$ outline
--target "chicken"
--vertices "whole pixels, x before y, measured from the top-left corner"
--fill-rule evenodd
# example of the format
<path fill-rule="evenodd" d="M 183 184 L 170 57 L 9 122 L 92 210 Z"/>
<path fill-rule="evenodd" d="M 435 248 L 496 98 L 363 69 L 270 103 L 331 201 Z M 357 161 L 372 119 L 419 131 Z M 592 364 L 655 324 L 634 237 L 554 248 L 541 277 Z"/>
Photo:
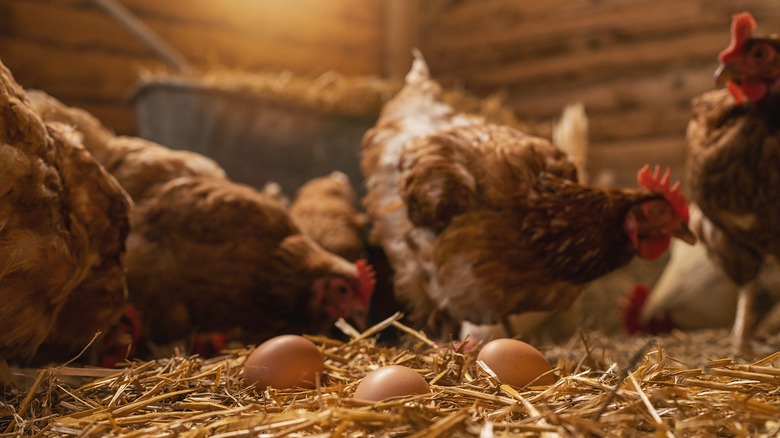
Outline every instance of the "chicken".
<path fill-rule="evenodd" d="M 359 322 L 364 320 L 371 297 L 373 273 L 363 260 L 352 264 L 326 251 L 299 232 L 284 209 L 284 200 L 277 185 L 269 184 L 262 194 L 253 189 L 228 181 L 223 169 L 211 159 L 191 151 L 175 150 L 135 137 L 116 137 L 95 118 L 83 110 L 69 107 L 39 91 L 33 95 L 37 111 L 45 118 L 74 124 L 84 135 L 84 143 L 128 191 L 138 205 L 132 214 L 132 231 L 128 241 L 126 264 L 131 301 L 138 306 L 146 339 L 158 344 L 188 340 L 194 353 L 196 345 L 204 345 L 203 351 L 220 348 L 211 342 L 232 337 L 237 330 L 248 333 L 254 342 L 288 331 L 324 331 L 338 317 L 350 317 Z"/>
<path fill-rule="evenodd" d="M 159 144 L 136 137 L 128 136 L 116 136 L 95 117 L 82 109 L 68 106 L 42 91 L 30 90 L 28 96 L 33 108 L 45 121 L 65 123 L 75 128 L 84 145 L 107 170 L 112 174 L 135 201 L 142 201 L 153 192 L 158 186 L 176 178 L 186 176 L 199 176 L 224 179 L 227 173 L 213 160 L 195 152 L 183 150 L 173 150 Z M 139 315 L 136 309 L 129 307 L 125 309 L 120 329 L 125 332 L 117 335 L 127 338 L 128 333 L 135 341 L 133 347 L 139 346 L 140 326 Z M 115 361 L 108 358 L 121 358 L 123 347 L 129 340 L 112 339 L 110 343 L 112 352 L 103 351 L 104 358 L 101 362 L 105 365 Z M 201 344 L 209 341 L 198 340 Z M 131 352 L 137 352 L 136 347 Z"/>
<path fill-rule="evenodd" d="M 0 62 L 0 169 L 0 254 L 0 334 L 0 364 L 12 360 L 24 362 L 39 354 L 41 358 L 67 360 L 86 346 L 98 330 L 108 330 L 120 317 L 126 301 L 121 259 L 128 227 L 129 198 L 119 185 L 79 143 L 75 142 L 72 130 L 63 124 L 45 124 L 33 111 L 24 91 L 15 81 L 10 71 Z M 0 372 L 0 380 L 8 380 L 8 374 Z"/>
<path fill-rule="evenodd" d="M 774 37 L 754 37 L 755 22 L 749 13 L 741 13 L 733 17 L 731 45 L 719 54 L 720 66 L 715 74 L 719 84 L 726 84 L 726 88 L 708 92 L 693 99 L 693 114 L 687 129 L 688 151 L 686 178 L 692 200 L 697 203 L 703 214 L 699 234 L 710 252 L 727 274 L 739 287 L 736 315 L 732 332 L 735 348 L 749 348 L 748 339 L 754 318 L 751 311 L 757 287 L 756 280 L 767 256 L 779 257 L 780 253 L 780 234 L 776 233 L 780 222 L 780 112 L 780 70 L 777 63 L 780 41 Z"/>
<path fill-rule="evenodd" d="M 135 201 L 143 199 L 158 186 L 178 177 L 185 176 L 199 176 L 219 178 L 226 178 L 225 171 L 212 159 L 194 152 L 183 150 L 173 150 L 153 142 L 141 138 L 128 136 L 116 136 L 96 118 L 80 108 L 70 107 L 41 91 L 31 91 L 29 95 L 34 109 L 46 121 L 57 121 L 74 126 L 83 137 L 83 144 L 119 182 Z"/>
<path fill-rule="evenodd" d="M 350 261 L 358 260 L 363 254 L 365 217 L 357 211 L 355 206 L 356 195 L 350 183 L 348 176 L 342 172 L 336 171 L 329 175 L 313 179 L 299 188 L 296 197 L 289 210 L 291 217 L 300 230 L 309 236 L 323 248 Z"/>
<path fill-rule="evenodd" d="M 358 321 L 366 316 L 373 288 L 373 277 L 370 267 L 362 261 L 352 263 L 323 249 L 298 229 L 283 206 L 275 199 L 250 187 L 222 179 L 201 177 L 180 177 L 160 186 L 153 195 L 137 205 L 131 216 L 132 233 L 128 239 L 126 262 L 131 299 L 143 315 L 144 331 L 153 342 L 160 344 L 187 339 L 195 332 L 236 331 L 247 334 L 247 342 L 259 342 L 274 335 L 293 332 L 322 332 L 330 328 L 337 318 L 351 318 Z"/>
<path fill-rule="evenodd" d="M 67 189 L 75 199 L 72 209 L 84 217 L 89 243 L 85 261 L 89 267 L 88 275 L 82 279 L 66 301 L 49 336 L 39 348 L 32 363 L 37 364 L 71 359 L 88 345 L 97 332 L 103 332 L 83 359 L 88 363 L 112 366 L 124 357 L 115 357 L 108 361 L 105 348 L 112 344 L 126 350 L 133 339 L 118 327 L 128 301 L 124 267 L 122 261 L 125 251 L 125 240 L 129 233 L 129 213 L 132 203 L 128 195 L 118 184 L 78 141 L 71 128 L 54 122 L 49 129 L 52 136 L 68 156 L 58 167 Z"/>
<path fill-rule="evenodd" d="M 650 291 L 644 284 L 637 284 L 627 298 L 621 310 L 624 328 L 628 333 L 644 333 L 655 334 L 668 332 L 674 329 L 685 331 L 727 327 L 734 324 L 738 288 L 720 267 L 709 257 L 704 244 L 687 245 L 674 241 L 670 250 L 672 255 L 661 276 Z M 780 289 L 780 272 L 775 264 L 770 264 L 771 268 L 762 270 L 761 275 L 757 278 L 759 290 L 755 311 L 759 315 L 769 312 L 777 301 L 777 293 Z M 764 318 L 757 318 L 764 325 Z"/>
<path fill-rule="evenodd" d="M 673 329 L 691 330 L 728 327 L 734 323 L 738 287 L 710 255 L 700 238 L 696 245 L 687 245 L 674 241 L 670 249 L 671 256 L 661 275 L 651 290 L 642 284 L 636 285 L 633 291 L 627 298 L 622 309 L 624 327 L 628 333 L 644 332 L 653 334 L 667 332 Z M 780 267 L 771 257 L 756 279 L 760 298 L 754 307 L 756 314 L 762 316 L 768 313 L 777 300 L 780 289 Z M 701 213 L 696 205 L 692 204 L 690 208 L 691 223 L 694 229 L 701 219 Z M 764 327 L 773 322 L 758 318 Z"/>
<path fill-rule="evenodd" d="M 430 79 L 423 59 L 417 56 L 403 90 L 384 106 L 376 125 L 363 138 L 361 165 L 368 190 L 364 202 L 372 227 L 370 239 L 382 245 L 395 272 L 395 292 L 410 311 L 410 318 L 416 325 L 434 324 L 444 337 L 455 333 L 456 325 L 465 320 L 479 325 L 499 322 L 510 312 L 566 308 L 589 282 L 629 262 L 635 254 L 647 258 L 659 257 L 666 249 L 673 235 L 689 239 L 693 238 L 687 226 L 687 205 L 676 187 L 670 188 L 668 176 L 645 169 L 639 174 L 640 183 L 648 189 L 602 190 L 576 183 L 576 170 L 565 154 L 544 139 L 528 136 L 510 127 L 491 124 L 481 117 L 457 112 L 439 101 L 440 87 Z"/>
<path fill-rule="evenodd" d="M 583 294 L 566 309 L 556 309 L 552 311 L 523 312 L 506 317 L 509 327 L 502 323 L 491 325 L 477 326 L 464 321 L 461 326 L 460 339 L 476 339 L 480 340 L 500 338 L 509 336 L 508 330 L 514 336 L 536 343 L 563 341 L 569 339 L 580 324 L 580 316 L 583 310 L 582 302 Z M 550 126 L 553 143 L 567 155 L 576 168 L 579 183 L 587 182 L 588 128 L 588 121 L 583 103 L 575 103 L 566 106 L 563 110 L 560 119 Z M 518 122 L 510 126 L 523 130 Z"/>
<path fill-rule="evenodd" d="M 694 245 L 688 245 L 673 241 L 670 251 L 671 256 L 662 273 L 651 290 L 642 284 L 637 284 L 622 305 L 621 311 L 625 330 L 629 333 L 643 332 L 653 334 L 667 332 L 673 329 L 690 330 L 708 328 L 725 327 L 733 322 L 736 300 L 736 287 L 719 267 L 709 257 L 705 246 L 700 240 Z M 689 209 L 692 225 L 700 220 L 701 214 L 696 205 L 692 204 Z"/>

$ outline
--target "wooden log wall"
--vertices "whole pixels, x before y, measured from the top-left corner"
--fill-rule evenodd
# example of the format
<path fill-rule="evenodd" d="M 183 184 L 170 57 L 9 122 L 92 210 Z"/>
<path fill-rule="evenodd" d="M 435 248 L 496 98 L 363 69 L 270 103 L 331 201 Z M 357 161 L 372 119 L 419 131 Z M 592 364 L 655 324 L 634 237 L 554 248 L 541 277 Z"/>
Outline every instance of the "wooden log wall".
<path fill-rule="evenodd" d="M 390 51 L 383 40 L 384 0 L 218 0 L 118 0 L 128 9 L 196 66 L 217 65 L 242 69 L 287 69 L 297 73 L 322 72 L 333 69 L 345 74 L 382 74 L 383 48 Z M 89 0 L 0 0 L 0 60 L 10 68 L 19 82 L 27 88 L 40 88 L 71 105 L 82 106 L 120 133 L 136 133 L 134 111 L 128 99 L 137 83 L 140 70 L 163 66 L 162 60 Z"/>
<path fill-rule="evenodd" d="M 758 23 L 758 31 L 765 34 L 780 31 L 780 2 L 773 0 L 549 0 L 541 2 L 506 0 L 431 0 L 420 3 L 419 20 L 420 24 L 419 43 L 434 76 L 446 84 L 456 85 L 482 94 L 502 89 L 521 119 L 544 119 L 556 117 L 565 104 L 583 101 L 590 121 L 591 149 L 589 155 L 591 175 L 606 170 L 614 172 L 618 184 L 635 184 L 635 170 L 647 161 L 673 166 L 674 174 L 681 176 L 685 153 L 684 133 L 690 113 L 690 98 L 715 86 L 713 78 L 717 53 L 728 45 L 731 15 L 742 10 L 751 10 Z"/>
<path fill-rule="evenodd" d="M 768 33 L 780 29 L 780 1 L 771 0 L 549 0 L 542 2 L 508 0 L 170 0 L 118 0 L 196 66 L 219 65 L 249 70 L 275 67 L 303 73 L 333 69 L 345 74 L 372 74 L 398 77 L 408 69 L 410 47 L 419 46 L 429 63 L 434 77 L 449 86 L 459 86 L 480 95 L 502 90 L 521 119 L 544 120 L 557 117 L 566 103 L 583 101 L 591 124 L 590 170 L 593 175 L 605 170 L 614 172 L 618 184 L 633 184 L 634 170 L 646 162 L 674 165 L 675 175 L 681 175 L 685 153 L 684 136 L 692 97 L 712 87 L 717 53 L 728 44 L 731 14 L 750 9 L 759 22 L 759 31 Z M 89 0 L 0 0 L 0 57 L 25 87 L 43 89 L 70 104 L 84 107 L 120 133 L 136 133 L 135 113 L 128 99 L 137 83 L 139 70 L 162 65 L 162 61 Z"/>

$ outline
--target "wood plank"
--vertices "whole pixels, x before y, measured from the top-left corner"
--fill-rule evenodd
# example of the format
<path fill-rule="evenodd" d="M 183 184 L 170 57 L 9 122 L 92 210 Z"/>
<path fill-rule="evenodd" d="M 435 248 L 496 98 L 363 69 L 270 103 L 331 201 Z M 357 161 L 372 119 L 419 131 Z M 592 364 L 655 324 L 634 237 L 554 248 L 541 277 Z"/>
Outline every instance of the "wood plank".
<path fill-rule="evenodd" d="M 451 24 L 446 21 L 447 15 L 442 15 L 441 30 L 446 30 L 451 27 L 461 31 L 449 38 L 443 38 L 443 31 L 432 34 L 430 42 L 447 50 L 460 51 L 480 47 L 507 44 L 518 44 L 533 53 L 548 42 L 563 39 L 575 47 L 582 41 L 595 40 L 596 35 L 602 37 L 601 44 L 606 45 L 620 44 L 629 40 L 690 32 L 692 26 L 699 27 L 722 24 L 724 17 L 716 17 L 714 22 L 711 14 L 702 13 L 692 1 L 654 0 L 634 1 L 628 6 L 624 0 L 605 0 L 596 6 L 592 5 L 567 6 L 563 8 L 530 14 L 521 12 L 521 8 L 508 4 L 486 18 L 496 18 L 510 14 L 514 16 L 514 20 L 495 20 L 496 25 L 488 26 L 473 19 L 469 22 L 461 20 Z M 473 2 L 464 4 L 477 7 Z"/>
<path fill-rule="evenodd" d="M 143 68 L 154 67 L 159 61 L 154 57 L 130 57 L 125 54 L 95 48 L 79 50 L 64 51 L 57 47 L 32 41 L 25 41 L 0 37 L 0 53 L 3 61 L 11 70 L 19 82 L 26 88 L 40 88 L 46 91 L 71 96 L 81 96 L 98 100 L 111 98 L 124 99 L 131 91 L 139 79 L 138 71 Z"/>
<path fill-rule="evenodd" d="M 292 4 L 278 0 L 261 2 L 242 0 L 221 3 L 217 9 L 213 2 L 193 1 L 154 2 L 143 0 L 132 0 L 127 3 L 153 29 L 194 59 L 211 59 L 235 67 L 255 67 L 265 65 L 286 66 L 296 71 L 338 69 L 344 73 L 378 73 L 381 66 L 377 49 L 381 44 L 380 12 L 375 9 L 373 16 L 365 13 L 370 5 L 379 5 L 378 0 L 374 0 L 367 5 L 357 6 L 357 2 L 323 2 L 308 0 L 298 0 Z"/>
<path fill-rule="evenodd" d="M 251 69 L 272 67 L 290 69 L 297 73 L 335 69 L 347 74 L 380 74 L 382 64 L 381 0 L 342 0 L 338 2 L 323 2 L 316 0 L 229 0 L 216 4 L 211 0 L 122 0 L 137 16 L 196 64 L 206 66 L 217 63 L 222 66 Z M 146 48 L 110 18 L 86 0 L 3 0 L 0 4 L 0 57 L 25 87 L 42 89 L 60 98 L 67 103 L 94 108 L 96 115 L 122 134 L 135 132 L 134 110 L 126 101 L 137 81 L 139 70 L 162 67 L 162 63 Z"/>
<path fill-rule="evenodd" d="M 671 63 L 684 63 L 691 58 L 711 59 L 715 57 L 719 49 L 713 51 L 714 47 L 723 48 L 723 32 L 692 33 L 674 40 L 654 41 L 644 41 L 616 46 L 605 50 L 590 52 L 567 53 L 563 55 L 550 57 L 543 61 L 533 62 L 521 61 L 513 62 L 506 60 L 499 66 L 466 65 L 447 69 L 432 63 L 437 68 L 447 72 L 451 75 L 462 78 L 470 87 L 485 88 L 495 88 L 515 84 L 565 80 L 572 78 L 592 78 L 615 79 L 625 74 L 625 70 L 659 69 Z"/>
<path fill-rule="evenodd" d="M 516 44 L 532 51 L 550 41 L 561 39 L 569 42 L 572 47 L 581 47 L 594 44 L 620 44 L 631 40 L 673 36 L 694 31 L 728 27 L 730 14 L 738 11 L 733 6 L 719 1 L 705 0 L 637 0 L 629 2 L 622 0 L 602 0 L 596 3 L 589 1 L 555 2 L 519 2 L 508 0 L 494 0 L 481 2 L 460 2 L 423 9 L 429 45 L 449 50 L 461 51 L 487 46 L 492 47 L 503 44 Z M 751 10 L 760 22 L 771 28 L 780 21 L 780 12 L 776 4 L 763 0 L 748 0 L 740 3 L 739 10 Z"/>
<path fill-rule="evenodd" d="M 629 3 L 618 0 L 603 0 L 579 11 L 574 7 L 567 7 L 553 14 L 523 15 L 521 22 L 508 24 L 506 20 L 486 21 L 485 14 L 477 14 L 476 8 L 490 8 L 490 4 L 501 4 L 507 9 L 522 9 L 526 3 L 495 1 L 477 5 L 473 2 L 460 2 L 452 9 L 467 8 L 476 14 L 468 23 L 459 20 L 453 30 L 440 23 L 447 21 L 448 11 L 440 12 L 440 18 L 429 20 L 431 26 L 423 37 L 425 53 L 433 70 L 445 72 L 449 81 L 462 81 L 472 86 L 499 86 L 508 82 L 535 82 L 554 83 L 584 77 L 596 78 L 606 75 L 616 78 L 625 74 L 624 69 L 659 69 L 662 62 L 700 63 L 706 60 L 714 61 L 716 53 L 727 45 L 730 7 L 704 0 L 643 0 Z M 765 0 L 747 1 L 746 7 L 754 4 L 760 13 L 756 14 L 767 29 L 771 29 L 774 23 L 780 26 L 780 7 Z M 709 35 L 700 39 L 690 38 L 695 34 Z M 506 15 L 511 15 L 509 11 L 500 11 Z"/>
<path fill-rule="evenodd" d="M 340 0 L 336 2 L 324 2 L 320 0 L 264 0 L 260 2 L 253 0 L 233 0 L 216 3 L 212 0 L 169 0 L 162 2 L 155 0 L 123 0 L 123 4 L 140 16 L 149 18 L 166 19 L 170 21 L 193 22 L 203 26 L 228 27 L 234 28 L 241 32 L 254 32 L 267 33 L 272 29 L 280 29 L 286 34 L 321 29 L 325 34 L 336 35 L 343 32 L 345 28 L 360 27 L 374 27 L 381 24 L 381 16 L 382 0 Z"/>
<path fill-rule="evenodd" d="M 5 1 L 2 11 L 6 28 L 3 33 L 14 37 L 59 47 L 65 50 L 76 48 L 90 48 L 116 51 L 139 55 L 146 54 L 146 48 L 124 32 L 117 31 L 116 24 L 103 13 L 83 2 L 77 3 L 60 1 L 58 2 L 35 0 L 25 1 Z"/>
<path fill-rule="evenodd" d="M 673 135 L 683 138 L 691 113 L 689 108 L 675 108 L 651 110 L 644 108 L 636 108 L 638 109 L 613 112 L 588 114 L 590 138 L 594 141 L 609 141 L 621 139 L 631 139 L 638 137 Z"/>
<path fill-rule="evenodd" d="M 189 3 L 179 0 L 166 2 L 146 2 L 148 9 L 135 8 L 139 18 L 173 46 L 201 65 L 217 60 L 232 67 L 284 66 L 286 60 L 290 60 L 290 67 L 298 71 L 338 69 L 345 73 L 380 73 L 380 53 L 376 50 L 381 40 L 380 11 L 374 11 L 374 17 L 367 16 L 368 6 L 356 7 L 348 12 L 343 11 L 350 3 L 297 1 L 315 14 L 295 14 L 292 5 L 284 5 L 279 2 L 251 2 L 264 7 L 247 8 L 253 14 L 242 14 L 245 10 L 235 8 L 235 4 L 246 4 L 245 0 L 221 3 L 219 8 L 212 2 L 194 2 L 200 9 L 190 7 Z M 5 16 L 10 17 L 8 33 L 23 38 L 36 40 L 60 47 L 64 50 L 71 46 L 109 48 L 113 50 L 140 55 L 149 54 L 148 50 L 108 16 L 87 2 L 55 2 L 43 0 L 26 0 L 7 3 L 4 7 Z M 190 19 L 155 12 L 154 5 L 173 14 L 177 11 Z M 126 0 L 132 10 L 133 3 L 143 0 Z M 273 15 L 276 10 L 282 15 Z"/>
<path fill-rule="evenodd" d="M 672 168 L 672 179 L 684 181 L 684 170 L 686 154 L 686 146 L 685 139 L 678 136 L 664 136 L 639 139 L 594 144 L 588 152 L 588 170 L 594 181 L 606 177 L 617 187 L 636 187 L 636 173 L 644 164 L 658 165 Z"/>
<path fill-rule="evenodd" d="M 641 109 L 651 112 L 666 111 L 690 111 L 690 100 L 705 91 L 714 88 L 713 75 L 715 65 L 688 69 L 680 67 L 673 68 L 664 73 L 636 78 L 623 78 L 613 81 L 606 81 L 591 85 L 579 83 L 566 87 L 562 86 L 557 89 L 553 86 L 528 90 L 517 88 L 507 90 L 509 96 L 506 101 L 521 118 L 552 118 L 557 116 L 565 105 L 575 102 L 582 102 L 590 116 L 602 113 L 606 114 Z"/>
<path fill-rule="evenodd" d="M 418 11 L 420 7 L 417 0 L 384 0 L 384 13 L 385 17 L 384 26 L 384 77 L 395 79 L 403 78 L 410 69 L 412 60 L 412 50 L 416 48 L 419 42 L 419 32 Z"/>

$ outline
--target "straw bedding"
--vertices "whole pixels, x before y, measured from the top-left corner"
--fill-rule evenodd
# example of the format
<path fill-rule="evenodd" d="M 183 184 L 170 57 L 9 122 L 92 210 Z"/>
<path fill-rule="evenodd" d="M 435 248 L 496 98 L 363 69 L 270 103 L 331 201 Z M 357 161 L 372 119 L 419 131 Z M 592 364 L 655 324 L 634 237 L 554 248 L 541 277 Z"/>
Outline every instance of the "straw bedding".
<path fill-rule="evenodd" d="M 179 356 L 146 362 L 130 362 L 115 370 L 63 366 L 33 371 L 26 387 L 9 392 L 0 405 L 0 432 L 11 435 L 46 436 L 183 436 L 187 437 L 312 436 L 356 437 L 369 436 L 545 436 L 778 436 L 780 432 L 780 355 L 778 339 L 765 339 L 755 346 L 756 360 L 737 359 L 729 353 L 726 332 L 713 331 L 669 336 L 658 340 L 643 338 L 608 338 L 596 333 L 581 333 L 565 345 L 540 347 L 555 368 L 558 381 L 550 387 L 516 388 L 501 384 L 483 364 L 476 361 L 476 350 L 464 351 L 452 345 L 441 346 L 403 324 L 398 314 L 360 334 L 342 322 L 338 327 L 352 338 L 347 342 L 321 337 L 308 337 L 325 352 L 325 372 L 316 389 L 265 390 L 259 393 L 245 388 L 241 376 L 243 362 L 252 349 L 248 347 L 224 352 L 221 356 L 209 359 Z M 350 398 L 361 378 L 370 371 L 387 364 L 402 364 L 420 372 L 431 385 L 431 394 L 368 404 Z M 390 330 L 400 334 L 401 342 L 388 345 L 382 335 Z"/>
<path fill-rule="evenodd" d="M 141 82 L 179 82 L 196 84 L 205 88 L 245 95 L 252 95 L 292 103 L 324 113 L 375 120 L 386 103 L 399 92 L 403 85 L 403 81 L 383 79 L 375 76 L 346 76 L 332 70 L 317 74 L 295 74 L 289 71 L 270 70 L 250 72 L 216 66 L 191 74 L 161 70 L 141 71 Z M 550 120 L 518 120 L 511 108 L 504 103 L 504 96 L 497 93 L 481 99 L 462 90 L 445 88 L 439 98 L 459 111 L 480 115 L 495 123 L 511 126 L 528 133 L 549 138 L 552 133 Z"/>

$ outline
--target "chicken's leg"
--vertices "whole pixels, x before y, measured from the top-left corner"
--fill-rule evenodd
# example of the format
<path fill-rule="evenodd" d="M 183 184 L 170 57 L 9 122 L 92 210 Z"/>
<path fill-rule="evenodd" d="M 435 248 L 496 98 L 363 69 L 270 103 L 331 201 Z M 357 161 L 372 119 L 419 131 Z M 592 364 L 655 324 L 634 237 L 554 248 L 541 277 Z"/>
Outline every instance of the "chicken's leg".
<path fill-rule="evenodd" d="M 742 352 L 749 351 L 749 344 L 748 339 L 754 325 L 754 306 L 757 286 L 755 281 L 751 280 L 741 286 L 738 291 L 736 313 L 731 335 L 732 344 L 738 351 Z"/>

